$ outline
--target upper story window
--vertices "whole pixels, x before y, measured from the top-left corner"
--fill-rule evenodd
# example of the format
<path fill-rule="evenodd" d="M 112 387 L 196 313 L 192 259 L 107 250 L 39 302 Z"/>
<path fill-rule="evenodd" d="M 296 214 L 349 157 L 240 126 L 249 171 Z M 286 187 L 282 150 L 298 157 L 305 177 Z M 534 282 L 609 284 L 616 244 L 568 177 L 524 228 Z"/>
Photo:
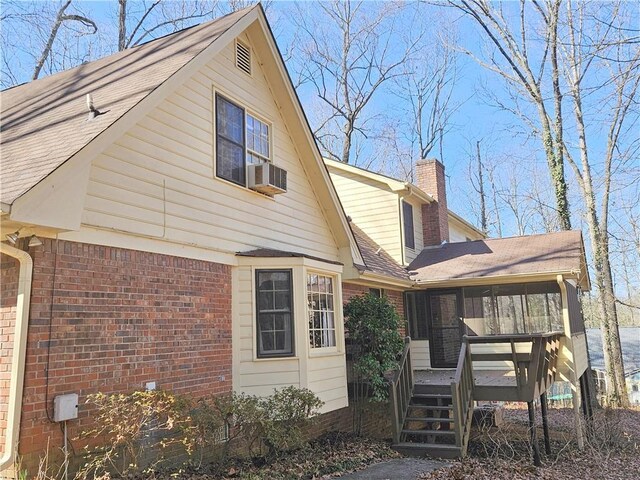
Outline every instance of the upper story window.
<path fill-rule="evenodd" d="M 414 228 L 413 213 L 413 209 L 412 205 L 404 201 L 402 202 L 404 233 L 404 245 L 408 248 L 415 249 Z"/>
<path fill-rule="evenodd" d="M 247 164 L 265 163 L 270 161 L 271 150 L 269 125 L 248 113 L 241 107 L 216 93 L 216 176 L 246 187 Z"/>
<path fill-rule="evenodd" d="M 336 334 L 333 277 L 313 273 L 307 276 L 308 313 L 309 319 L 309 326 L 310 344 L 311 348 L 336 347 Z"/>
<path fill-rule="evenodd" d="M 292 277 L 291 270 L 256 270 L 257 310 L 256 314 L 257 322 L 257 341 L 258 357 L 292 356 L 294 352 L 293 348 Z"/>

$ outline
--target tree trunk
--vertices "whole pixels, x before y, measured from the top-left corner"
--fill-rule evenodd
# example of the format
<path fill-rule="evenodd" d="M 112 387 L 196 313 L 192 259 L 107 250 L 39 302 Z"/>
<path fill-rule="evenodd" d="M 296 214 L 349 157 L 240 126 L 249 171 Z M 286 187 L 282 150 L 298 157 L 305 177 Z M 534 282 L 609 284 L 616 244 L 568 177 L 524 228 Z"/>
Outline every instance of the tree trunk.
<path fill-rule="evenodd" d="M 118 18 L 119 22 L 118 49 L 120 52 L 126 48 L 126 6 L 127 0 L 119 0 L 119 9 Z"/>
<path fill-rule="evenodd" d="M 71 0 L 67 0 L 59 9 L 47 43 L 34 69 L 32 80 L 36 80 L 38 77 L 52 49 L 53 44 L 57 35 L 58 31 L 64 20 L 64 14 L 71 2 Z"/>
<path fill-rule="evenodd" d="M 486 207 L 486 201 L 484 189 L 483 178 L 483 172 L 481 156 L 480 149 L 480 141 L 477 141 L 476 143 L 478 166 L 478 177 L 479 187 L 480 205 L 481 227 L 483 233 L 487 234 L 488 232 L 487 218 Z"/>

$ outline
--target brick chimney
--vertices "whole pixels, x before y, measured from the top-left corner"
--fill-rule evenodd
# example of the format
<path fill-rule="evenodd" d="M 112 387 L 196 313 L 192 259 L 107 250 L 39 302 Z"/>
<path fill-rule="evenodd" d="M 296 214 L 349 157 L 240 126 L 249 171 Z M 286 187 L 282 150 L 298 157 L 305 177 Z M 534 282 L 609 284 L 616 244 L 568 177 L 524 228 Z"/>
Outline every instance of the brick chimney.
<path fill-rule="evenodd" d="M 432 246 L 439 245 L 444 241 L 449 241 L 448 213 L 446 194 L 446 182 L 443 163 L 436 159 L 421 159 L 416 162 L 415 171 L 416 185 L 426 193 L 433 197 L 437 201 L 430 204 L 422 205 L 423 235 L 424 246 Z"/>

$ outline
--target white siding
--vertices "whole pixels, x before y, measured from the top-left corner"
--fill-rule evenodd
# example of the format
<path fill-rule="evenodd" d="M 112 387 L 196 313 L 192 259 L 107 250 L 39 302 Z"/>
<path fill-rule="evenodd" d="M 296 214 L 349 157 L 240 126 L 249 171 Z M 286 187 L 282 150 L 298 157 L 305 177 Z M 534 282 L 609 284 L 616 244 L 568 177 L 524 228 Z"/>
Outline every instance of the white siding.
<path fill-rule="evenodd" d="M 418 201 L 404 199 L 402 200 L 412 205 L 413 213 L 414 239 L 415 249 L 404 247 L 405 253 L 405 264 L 411 263 L 424 248 L 422 224 L 422 206 Z"/>
<path fill-rule="evenodd" d="M 411 343 L 411 356 L 412 364 L 414 369 L 427 369 L 431 368 L 430 361 L 429 340 L 413 340 Z"/>
<path fill-rule="evenodd" d="M 309 358 L 307 373 L 307 388 L 315 392 L 324 403 L 323 411 L 330 411 L 347 406 L 347 385 L 345 359 L 344 355 L 336 355 L 334 356 L 322 356 Z"/>
<path fill-rule="evenodd" d="M 586 370 L 588 366 L 587 343 L 586 335 L 583 333 L 575 334 L 571 336 L 573 345 L 573 349 L 575 362 L 575 368 L 578 378 Z"/>
<path fill-rule="evenodd" d="M 230 253 L 257 248 L 270 248 L 295 251 L 332 260 L 338 260 L 338 248 L 323 213 L 323 209 L 316 198 L 267 82 L 261 71 L 259 59 L 255 58 L 252 78 L 234 66 L 234 51 L 232 42 L 228 47 L 98 157 L 93 163 L 82 221 L 85 225 L 112 229 L 177 243 L 183 243 Z M 213 94 L 215 89 L 272 123 L 273 162 L 288 171 L 288 192 L 272 199 L 216 178 L 214 174 Z"/>
<path fill-rule="evenodd" d="M 465 232 L 450 223 L 449 224 L 449 239 L 450 243 L 459 242 L 463 242 L 467 241 L 467 237 Z"/>
<path fill-rule="evenodd" d="M 399 204 L 398 195 L 385 189 L 381 184 L 364 177 L 329 167 L 331 178 L 339 194 L 340 200 L 347 215 L 351 217 L 355 224 L 392 256 L 397 262 L 402 263 L 402 249 Z"/>
<path fill-rule="evenodd" d="M 347 406 L 348 402 L 343 323 L 341 311 L 336 311 L 336 342 L 338 346 L 335 351 L 318 354 L 310 349 L 306 305 L 307 300 L 306 286 L 307 270 L 299 263 L 295 265 L 281 264 L 242 266 L 233 269 L 234 283 L 238 294 L 233 303 L 233 312 L 234 390 L 248 394 L 262 396 L 272 395 L 274 389 L 290 386 L 311 389 L 324 403 L 321 412 L 327 412 Z M 292 270 L 293 293 L 294 345 L 295 357 L 268 359 L 258 359 L 256 354 L 255 273 L 256 268 L 288 268 Z M 336 307 L 341 305 L 341 289 L 338 281 L 334 287 Z"/>
<path fill-rule="evenodd" d="M 234 379 L 234 384 L 239 391 L 253 395 L 266 396 L 272 394 L 274 388 L 280 388 L 291 385 L 300 387 L 300 363 L 298 358 L 287 358 L 255 360 L 256 327 L 254 319 L 255 305 L 254 301 L 253 270 L 249 267 L 237 267 L 238 287 L 236 309 L 233 313 L 233 320 L 236 327 L 233 332 L 239 332 L 238 338 L 234 338 L 234 350 L 240 350 L 234 357 L 234 361 L 239 359 L 239 367 L 236 371 L 239 378 Z"/>

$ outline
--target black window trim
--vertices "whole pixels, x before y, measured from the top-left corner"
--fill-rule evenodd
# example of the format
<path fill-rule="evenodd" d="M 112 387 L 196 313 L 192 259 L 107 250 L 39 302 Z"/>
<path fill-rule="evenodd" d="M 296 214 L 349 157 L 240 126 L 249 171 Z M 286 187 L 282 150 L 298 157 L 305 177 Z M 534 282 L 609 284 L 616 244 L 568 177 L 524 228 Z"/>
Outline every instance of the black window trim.
<path fill-rule="evenodd" d="M 215 143 L 214 153 L 215 159 L 215 165 L 214 174 L 216 178 L 233 184 L 241 187 L 248 188 L 248 167 L 247 156 L 250 152 L 255 156 L 257 156 L 269 163 L 273 164 L 273 124 L 265 117 L 260 114 L 248 109 L 240 103 L 214 89 L 214 109 L 213 113 L 214 123 L 214 130 L 213 135 Z M 241 144 L 232 140 L 222 136 L 224 140 L 243 149 L 244 183 L 219 175 L 218 168 L 219 164 L 218 157 L 219 153 L 218 144 L 218 120 L 217 113 L 218 97 L 238 108 L 243 111 L 243 143 Z M 247 146 L 247 114 L 268 126 L 269 130 L 269 157 L 265 157 L 251 150 Z"/>
<path fill-rule="evenodd" d="M 295 357 L 296 355 L 295 340 L 295 326 L 293 304 L 294 300 L 293 269 L 289 269 L 277 268 L 273 269 L 269 268 L 262 268 L 258 269 L 255 269 L 255 296 L 256 306 L 255 304 L 256 334 L 256 354 L 257 358 L 280 358 Z M 289 299 L 291 343 L 291 352 L 283 353 L 261 353 L 260 348 L 259 297 L 260 290 L 259 287 L 259 276 L 260 272 L 287 273 L 289 277 L 290 295 Z"/>
<path fill-rule="evenodd" d="M 214 117 L 215 121 L 214 129 L 215 147 L 215 174 L 216 178 L 244 187 L 247 187 L 247 174 L 246 145 L 247 141 L 246 136 L 246 109 L 236 102 L 216 91 L 215 94 Z M 242 132 L 243 140 L 242 145 L 232 140 L 225 137 L 221 137 L 226 141 L 239 147 L 242 147 L 243 151 L 242 159 L 243 161 L 243 167 L 245 171 L 244 176 L 244 183 L 233 180 L 233 179 L 224 177 L 219 174 L 219 158 L 218 137 L 220 136 L 218 132 L 218 97 L 238 108 L 243 111 L 243 127 Z"/>
<path fill-rule="evenodd" d="M 413 205 L 412 205 L 404 200 L 402 200 L 402 213 L 403 225 L 404 247 L 409 248 L 415 251 L 415 228 L 413 214 Z M 410 211 L 410 222 L 407 221 L 407 206 Z M 409 222 L 411 228 L 408 230 Z M 407 235 L 409 230 L 410 235 L 411 236 Z"/>

